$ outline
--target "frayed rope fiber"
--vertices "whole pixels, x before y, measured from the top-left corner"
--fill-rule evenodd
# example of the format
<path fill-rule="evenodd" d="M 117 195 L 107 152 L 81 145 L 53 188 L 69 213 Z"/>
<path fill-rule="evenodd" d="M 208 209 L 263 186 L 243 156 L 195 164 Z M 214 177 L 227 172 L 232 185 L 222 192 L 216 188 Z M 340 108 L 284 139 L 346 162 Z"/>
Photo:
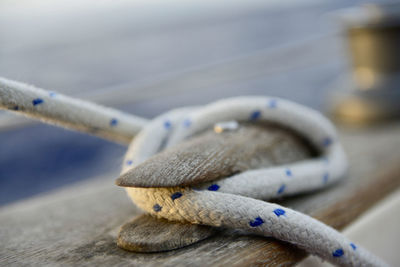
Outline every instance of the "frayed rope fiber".
<path fill-rule="evenodd" d="M 150 121 L 85 101 L 75 99 L 0 77 L 0 108 L 5 109 L 69 128 L 78 130 L 120 142 L 127 142 L 137 134 L 126 153 L 122 173 L 126 172 L 165 148 L 172 146 L 213 126 L 217 123 L 233 121 L 258 123 L 263 122 L 275 123 L 291 129 L 309 140 L 322 153 L 319 158 L 301 161 L 288 165 L 247 171 L 196 187 L 139 188 L 131 187 L 126 189 L 130 197 L 136 205 L 153 215 L 171 220 L 214 226 L 220 226 L 245 230 L 265 236 L 271 236 L 294 244 L 333 263 L 343 266 L 387 266 L 382 261 L 359 246 L 351 242 L 334 229 L 308 216 L 285 207 L 259 200 L 285 196 L 320 189 L 344 177 L 347 170 L 347 161 L 332 124 L 318 112 L 303 106 L 278 98 L 256 97 L 240 97 L 227 99 L 202 107 L 173 110 Z M 164 177 L 171 180 L 175 177 Z"/>
<path fill-rule="evenodd" d="M 159 217 L 177 221 L 214 226 L 241 229 L 265 236 L 271 236 L 294 244 L 310 253 L 342 266 L 386 266 L 383 262 L 367 251 L 351 242 L 334 229 L 306 215 L 276 204 L 265 202 L 257 199 L 266 199 L 315 190 L 326 186 L 344 177 L 347 170 L 347 161 L 332 124 L 318 112 L 303 106 L 278 98 L 256 97 L 239 97 L 224 100 L 199 108 L 190 108 L 174 110 L 158 117 L 148 123 L 133 141 L 126 154 L 122 174 L 164 149 L 205 130 L 220 122 L 232 121 L 245 122 L 269 122 L 287 127 L 306 137 L 312 144 L 322 152 L 319 158 L 302 161 L 290 165 L 261 169 L 251 170 L 196 187 L 144 188 L 130 187 L 125 189 L 135 204 L 147 212 Z M 172 176 L 165 179 L 174 179 Z"/>

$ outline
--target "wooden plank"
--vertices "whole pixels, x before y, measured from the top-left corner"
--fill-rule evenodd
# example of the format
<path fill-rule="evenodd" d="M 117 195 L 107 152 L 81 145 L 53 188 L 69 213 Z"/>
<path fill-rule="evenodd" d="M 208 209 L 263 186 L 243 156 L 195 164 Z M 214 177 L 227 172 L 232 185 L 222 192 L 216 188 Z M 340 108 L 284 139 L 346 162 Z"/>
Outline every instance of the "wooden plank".
<path fill-rule="evenodd" d="M 232 230 L 223 230 L 215 236 L 183 249 L 160 253 L 134 253 L 123 251 L 116 246 L 116 235 L 121 225 L 140 212 L 130 202 L 122 190 L 113 186 L 113 179 L 118 174 L 109 174 L 102 178 L 91 180 L 51 194 L 4 207 L 0 209 L 0 265 L 87 265 L 145 265 L 154 266 L 162 263 L 168 266 L 183 266 L 187 265 L 198 266 L 206 264 L 242 266 L 247 265 L 275 265 L 282 264 L 290 266 L 305 256 L 303 252 L 285 243 Z M 339 229 L 356 219 L 361 213 L 400 185 L 400 149 L 400 122 L 368 129 L 341 129 L 340 135 L 349 156 L 351 167 L 348 179 L 324 190 L 279 201 L 283 204 L 314 216 Z"/>

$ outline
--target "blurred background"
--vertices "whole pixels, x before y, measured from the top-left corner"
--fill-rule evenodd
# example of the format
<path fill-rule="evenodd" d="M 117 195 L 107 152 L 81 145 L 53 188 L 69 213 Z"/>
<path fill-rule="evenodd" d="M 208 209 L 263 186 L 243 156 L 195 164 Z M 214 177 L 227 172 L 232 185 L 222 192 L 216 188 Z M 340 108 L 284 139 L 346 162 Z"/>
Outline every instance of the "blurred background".
<path fill-rule="evenodd" d="M 66 1 L 36 0 L 1 0 L 0 5 L 0 76 L 32 84 L 42 88 L 114 107 L 147 118 L 151 118 L 169 109 L 181 106 L 203 104 L 224 97 L 242 95 L 269 95 L 287 98 L 325 112 L 327 96 L 336 86 L 337 80 L 350 71 L 342 28 L 334 13 L 339 10 L 363 3 L 363 1 L 328 0 L 256 0 L 188 1 L 178 0 L 96 1 L 70 0 Z M 42 124 L 1 111 L 0 116 L 0 206 L 85 179 L 89 179 L 105 173 L 111 173 L 111 179 L 117 177 L 125 147 L 94 137 Z"/>

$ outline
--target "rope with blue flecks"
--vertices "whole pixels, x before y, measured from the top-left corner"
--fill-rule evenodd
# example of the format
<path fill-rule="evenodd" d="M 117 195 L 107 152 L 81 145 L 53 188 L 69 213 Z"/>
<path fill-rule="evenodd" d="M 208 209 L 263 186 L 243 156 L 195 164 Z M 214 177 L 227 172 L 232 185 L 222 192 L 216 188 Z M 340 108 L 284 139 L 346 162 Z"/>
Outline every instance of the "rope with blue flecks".
<path fill-rule="evenodd" d="M 196 109 L 175 110 L 154 119 L 139 133 L 128 149 L 122 173 L 126 172 L 135 165 L 139 164 L 151 156 L 159 152 L 159 147 L 166 143 L 166 147 L 171 146 L 210 127 L 217 123 L 235 120 L 239 122 L 247 121 L 258 122 L 265 121 L 283 125 L 306 137 L 322 152 L 322 157 L 299 162 L 289 165 L 248 171 L 194 188 L 187 187 L 161 188 L 125 188 L 136 205 L 153 215 L 171 220 L 240 229 L 290 242 L 333 263 L 345 266 L 385 266 L 383 262 L 362 248 L 355 245 L 334 229 L 306 215 L 278 205 L 258 200 L 315 190 L 326 186 L 343 177 L 347 169 L 347 161 L 332 124 L 316 111 L 282 99 L 261 97 L 239 97 L 224 100 Z"/>
<path fill-rule="evenodd" d="M 330 122 L 317 112 L 305 107 L 282 99 L 261 97 L 242 97 L 223 100 L 200 108 L 189 108 L 176 110 L 166 113 L 146 124 L 146 120 L 97 105 L 46 91 L 24 84 L 0 78 L 0 108 L 5 108 L 60 125 L 119 141 L 124 141 L 139 132 L 127 151 L 123 172 L 142 162 L 159 151 L 159 147 L 173 145 L 220 122 L 234 121 L 272 122 L 288 127 L 310 140 L 323 153 L 320 158 L 298 162 L 291 165 L 248 171 L 194 188 L 187 187 L 155 188 L 127 188 L 128 195 L 142 209 L 157 216 L 171 220 L 241 229 L 290 242 L 333 263 L 345 266 L 386 266 L 383 262 L 362 248 L 352 243 L 335 230 L 308 216 L 281 206 L 259 200 L 314 190 L 321 188 L 343 177 L 347 169 L 347 161 L 334 129 Z"/>
<path fill-rule="evenodd" d="M 132 139 L 144 126 L 148 120 L 89 102 L 69 97 L 55 92 L 51 92 L 23 83 L 14 81 L 0 77 L 0 108 L 6 109 L 27 116 L 70 129 L 70 128 L 115 141 L 123 143 L 129 143 Z"/>

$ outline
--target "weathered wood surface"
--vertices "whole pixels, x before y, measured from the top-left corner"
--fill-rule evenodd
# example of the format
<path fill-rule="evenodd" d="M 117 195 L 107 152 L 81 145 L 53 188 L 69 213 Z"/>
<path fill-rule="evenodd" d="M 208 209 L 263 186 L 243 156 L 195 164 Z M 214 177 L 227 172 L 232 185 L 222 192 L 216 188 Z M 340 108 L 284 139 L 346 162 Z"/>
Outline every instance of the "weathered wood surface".
<path fill-rule="evenodd" d="M 196 225 L 188 223 L 182 223 L 169 221 L 165 219 L 159 219 L 147 214 L 142 214 L 122 226 L 118 235 L 117 244 L 119 247 L 129 251 L 140 252 L 161 252 L 184 247 L 205 239 L 211 236 L 217 232 L 217 228 L 201 225 Z"/>
<path fill-rule="evenodd" d="M 130 203 L 123 190 L 113 185 L 113 178 L 117 174 L 109 174 L 101 178 L 84 182 L 47 195 L 23 201 L 0 209 L 0 265 L 21 265 L 25 264 L 41 266 L 74 265 L 145 265 L 154 266 L 162 264 L 169 266 L 183 266 L 224 265 L 229 264 L 234 266 L 253 265 L 291 265 L 305 256 L 304 252 L 289 245 L 269 238 L 254 236 L 231 230 L 225 230 L 212 237 L 182 249 L 160 253 L 131 253 L 118 248 L 116 244 L 116 236 L 121 225 L 141 212 Z M 351 130 L 341 130 L 341 138 L 348 153 L 351 167 L 348 179 L 322 191 L 290 198 L 279 202 L 292 208 L 308 213 L 337 228 L 341 229 L 380 199 L 400 185 L 400 123 L 384 125 L 368 130 L 355 129 Z"/>
<path fill-rule="evenodd" d="M 311 157 L 316 152 L 305 140 L 285 129 L 271 125 L 254 125 L 241 123 L 237 130 L 220 133 L 215 133 L 212 129 L 181 144 L 165 150 L 120 176 L 116 181 L 117 185 L 125 187 L 160 187 L 192 185 L 215 180 L 221 177 L 227 177 L 239 172 L 280 164 L 285 164 Z M 167 179 L 172 176 L 175 179 Z"/>

